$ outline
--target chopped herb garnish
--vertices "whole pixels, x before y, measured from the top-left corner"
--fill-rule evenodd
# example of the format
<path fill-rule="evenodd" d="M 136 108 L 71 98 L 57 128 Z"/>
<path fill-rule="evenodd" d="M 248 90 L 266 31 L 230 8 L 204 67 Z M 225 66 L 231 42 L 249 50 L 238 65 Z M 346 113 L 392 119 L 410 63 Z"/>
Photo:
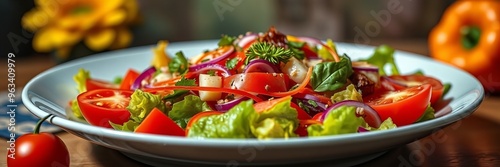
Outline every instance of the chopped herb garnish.
<path fill-rule="evenodd" d="M 235 68 L 238 62 L 238 58 L 235 58 L 227 60 L 225 66 L 226 64 L 227 69 L 228 69 L 230 70 Z"/>
<path fill-rule="evenodd" d="M 238 38 L 236 37 L 225 35 L 224 34 L 218 43 L 218 46 L 228 46 L 233 45 L 234 41 Z"/>
<path fill-rule="evenodd" d="M 258 42 L 251 45 L 246 54 L 245 64 L 248 64 L 249 61 L 255 58 L 258 58 L 266 60 L 272 63 L 277 64 L 280 62 L 287 62 L 289 58 L 293 55 L 293 53 L 290 49 L 286 49 L 266 42 Z"/>

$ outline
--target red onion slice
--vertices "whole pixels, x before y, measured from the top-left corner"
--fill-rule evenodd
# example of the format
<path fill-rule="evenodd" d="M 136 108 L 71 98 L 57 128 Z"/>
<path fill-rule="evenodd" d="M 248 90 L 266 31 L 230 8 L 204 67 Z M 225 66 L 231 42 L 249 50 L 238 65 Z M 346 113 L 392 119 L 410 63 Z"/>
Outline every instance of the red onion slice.
<path fill-rule="evenodd" d="M 352 62 L 352 66 L 353 70 L 361 71 L 378 72 L 379 70 L 380 69 L 376 66 L 370 64 L 366 62 L 361 62 L 357 61 L 359 62 Z"/>
<path fill-rule="evenodd" d="M 227 112 L 225 111 L 227 111 L 236 105 L 245 100 L 246 100 L 250 99 L 247 97 L 241 97 L 239 98 L 238 98 L 228 102 L 220 104 L 218 103 L 214 105 L 217 111 Z"/>
<path fill-rule="evenodd" d="M 301 41 L 305 42 L 310 45 L 319 46 L 323 45 L 323 42 L 318 39 L 310 37 L 297 37 L 297 39 L 299 39 Z"/>
<path fill-rule="evenodd" d="M 205 62 L 190 66 L 189 69 L 191 71 L 193 71 L 193 69 L 197 69 L 201 67 L 204 67 L 208 65 L 212 65 L 217 63 L 229 57 L 234 51 L 235 50 L 233 46 L 227 46 L 230 47 L 227 51 L 221 54 L 220 56 Z M 220 49 L 219 47 L 218 49 Z"/>
<path fill-rule="evenodd" d="M 217 64 L 205 64 L 201 65 L 193 67 L 189 67 L 189 71 L 192 72 L 194 72 L 198 74 L 211 70 L 214 70 L 222 72 L 221 75 L 225 77 L 227 77 L 231 75 L 231 72 L 224 66 Z"/>
<path fill-rule="evenodd" d="M 153 75 L 157 70 L 154 66 L 152 66 L 142 72 L 134 81 L 130 88 L 131 90 L 135 90 L 141 88 L 142 86 L 142 81 L 147 79 Z"/>
<path fill-rule="evenodd" d="M 247 64 L 249 65 L 246 65 L 243 71 L 245 72 L 243 73 L 256 72 L 260 72 L 277 73 L 281 73 L 277 66 L 268 61 L 261 59 L 254 59 Z"/>
<path fill-rule="evenodd" d="M 357 109 L 356 113 L 358 117 L 362 117 L 365 119 L 370 119 L 374 122 L 366 122 L 370 124 L 371 128 L 372 127 L 378 128 L 382 122 L 379 115 L 378 114 L 375 110 L 368 105 L 362 102 L 351 100 L 345 100 L 334 104 L 328 108 L 326 110 L 320 118 L 321 122 L 323 122 L 326 117 L 330 112 L 339 107 L 344 106 L 352 106 L 357 107 Z"/>
<path fill-rule="evenodd" d="M 248 34 L 238 39 L 238 41 L 236 41 L 237 45 L 241 48 L 243 48 L 249 44 L 250 43 L 255 41 L 255 40 L 258 36 L 258 34 Z"/>

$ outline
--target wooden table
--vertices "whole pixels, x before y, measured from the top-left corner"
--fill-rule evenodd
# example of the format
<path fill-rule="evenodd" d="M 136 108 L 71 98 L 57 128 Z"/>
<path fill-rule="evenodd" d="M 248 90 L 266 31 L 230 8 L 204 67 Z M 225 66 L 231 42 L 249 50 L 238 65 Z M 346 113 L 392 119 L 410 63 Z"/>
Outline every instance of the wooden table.
<path fill-rule="evenodd" d="M 500 96 L 496 96 L 486 95 L 485 99 L 478 109 L 470 116 L 435 133 L 425 138 L 418 140 L 406 145 L 390 150 L 385 154 L 380 157 L 359 166 L 500 166 Z M 117 151 L 93 144 L 85 140 L 65 132 L 56 134 L 67 144 L 71 157 L 71 166 L 146 166 L 142 164 L 126 157 Z M 33 77 L 37 74 L 55 65 L 47 56 L 37 55 L 29 59 L 17 59 L 16 66 L 17 73 L 16 82 L 16 87 L 22 87 Z M 409 51 L 425 55 L 428 53 L 425 41 L 421 40 L 419 41 L 380 41 L 374 44 L 387 43 L 398 49 Z M 0 148 L 8 148 L 5 139 L 0 139 Z M 6 158 L 0 158 L 0 166 L 6 166 Z M 2 81 L 0 88 L 6 90 L 7 85 Z M 3 78 L 7 75 L 5 68 L 0 73 Z M 0 151 L 0 157 L 6 157 L 6 151 Z M 440 135 L 442 140 L 436 140 L 435 135 Z M 329 165 L 320 163 L 315 165 L 327 166 Z"/>

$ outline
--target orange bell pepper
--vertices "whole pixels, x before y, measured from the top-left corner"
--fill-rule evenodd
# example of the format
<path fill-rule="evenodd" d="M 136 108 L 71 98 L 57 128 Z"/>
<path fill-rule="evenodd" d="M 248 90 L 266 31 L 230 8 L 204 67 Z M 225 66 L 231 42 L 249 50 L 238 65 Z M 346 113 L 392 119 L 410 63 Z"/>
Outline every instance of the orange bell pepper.
<path fill-rule="evenodd" d="M 447 8 L 439 23 L 432 30 L 429 36 L 429 47 L 431 56 L 436 59 L 456 66 L 474 75 L 483 85 L 486 91 L 493 92 L 500 92 L 500 1 L 476 1 L 464 0 L 462 1 L 457 1 Z"/>

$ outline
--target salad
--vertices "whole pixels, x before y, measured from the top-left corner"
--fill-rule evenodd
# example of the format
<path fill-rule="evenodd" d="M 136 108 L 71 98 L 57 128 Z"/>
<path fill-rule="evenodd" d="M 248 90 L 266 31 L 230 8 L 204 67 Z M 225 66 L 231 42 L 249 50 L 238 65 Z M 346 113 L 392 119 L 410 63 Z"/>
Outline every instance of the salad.
<path fill-rule="evenodd" d="M 264 139 L 325 136 L 352 133 L 368 133 L 372 131 L 390 129 L 408 125 L 434 118 L 433 104 L 439 101 L 449 86 L 436 79 L 418 72 L 411 74 L 400 74 L 394 59 L 394 49 L 386 45 L 379 46 L 365 60 L 352 60 L 348 55 L 337 53 L 335 43 L 331 40 L 323 42 L 315 38 L 286 35 L 272 27 L 265 33 L 247 33 L 238 37 L 223 35 L 217 45 L 189 60 L 181 51 L 172 55 L 166 52 L 168 43 L 160 40 L 154 50 L 152 65 L 142 70 L 130 69 L 115 79 L 101 79 L 91 77 L 90 72 L 81 68 L 74 77 L 79 95 L 70 102 L 73 117 L 87 122 L 92 125 L 124 131 L 196 138 L 247 138 Z"/>

